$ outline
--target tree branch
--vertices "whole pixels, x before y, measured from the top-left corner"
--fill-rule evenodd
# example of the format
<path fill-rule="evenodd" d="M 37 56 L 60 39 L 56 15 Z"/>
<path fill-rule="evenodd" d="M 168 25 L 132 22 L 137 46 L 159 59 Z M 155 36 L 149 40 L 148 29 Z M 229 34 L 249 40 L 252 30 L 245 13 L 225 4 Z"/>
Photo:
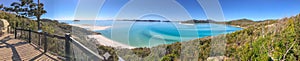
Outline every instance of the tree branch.
<path fill-rule="evenodd" d="M 284 61 L 288 52 L 291 50 L 294 45 L 296 41 L 294 40 L 293 44 L 291 45 L 289 49 L 288 49 L 284 55 L 282 60 Z"/>

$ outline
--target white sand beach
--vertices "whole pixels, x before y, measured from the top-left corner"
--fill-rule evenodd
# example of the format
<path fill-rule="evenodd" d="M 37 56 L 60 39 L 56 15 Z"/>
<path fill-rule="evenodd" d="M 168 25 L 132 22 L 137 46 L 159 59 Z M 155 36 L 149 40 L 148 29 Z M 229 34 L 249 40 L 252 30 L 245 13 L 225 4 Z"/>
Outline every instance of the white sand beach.
<path fill-rule="evenodd" d="M 93 38 L 97 40 L 98 44 L 106 46 L 109 46 L 119 48 L 126 48 L 131 49 L 136 48 L 125 44 L 124 44 L 117 42 L 105 37 L 102 35 L 87 35 L 88 38 Z M 104 30 L 111 27 L 112 26 L 96 26 L 85 24 L 70 24 L 70 25 L 78 27 L 85 28 L 89 30 Z"/>
<path fill-rule="evenodd" d="M 88 38 L 95 38 L 98 42 L 100 44 L 105 46 L 109 46 L 119 48 L 127 48 L 131 49 L 136 48 L 125 44 L 120 43 L 107 38 L 101 35 L 88 35 Z"/>
<path fill-rule="evenodd" d="M 70 25 L 83 28 L 94 31 L 97 30 L 104 30 L 110 28 L 112 26 L 98 26 L 86 24 L 68 24 Z"/>

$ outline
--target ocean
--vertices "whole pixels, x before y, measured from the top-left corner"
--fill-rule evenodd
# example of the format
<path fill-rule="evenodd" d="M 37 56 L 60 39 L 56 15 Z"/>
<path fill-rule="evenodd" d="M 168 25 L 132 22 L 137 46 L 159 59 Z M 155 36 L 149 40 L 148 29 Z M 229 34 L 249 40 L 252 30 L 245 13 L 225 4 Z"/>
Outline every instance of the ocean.
<path fill-rule="evenodd" d="M 222 34 L 230 33 L 239 30 L 243 29 L 241 28 L 240 28 L 228 25 L 220 24 L 207 23 L 189 24 L 184 24 L 177 22 L 144 22 L 126 21 L 122 21 L 102 20 L 83 20 L 76 22 L 71 21 L 73 20 L 61 20 L 58 22 L 62 22 L 70 24 L 86 24 L 98 26 L 110 26 L 112 27 L 104 30 L 95 30 L 95 32 L 99 32 L 100 33 L 104 36 L 112 40 L 125 44 L 136 47 L 150 47 L 159 45 L 164 44 L 169 44 L 177 42 L 187 41 L 199 38 L 201 38 L 209 36 L 214 36 Z"/>

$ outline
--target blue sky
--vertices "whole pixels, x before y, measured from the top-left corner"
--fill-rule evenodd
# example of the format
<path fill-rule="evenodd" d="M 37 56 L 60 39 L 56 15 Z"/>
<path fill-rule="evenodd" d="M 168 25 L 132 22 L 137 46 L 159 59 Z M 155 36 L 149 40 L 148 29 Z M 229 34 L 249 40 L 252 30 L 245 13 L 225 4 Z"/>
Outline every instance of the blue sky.
<path fill-rule="evenodd" d="M 299 14 L 300 12 L 300 0 L 219 0 L 219 2 L 223 10 L 224 16 L 226 20 L 232 20 L 237 19 L 246 18 L 254 20 L 275 19 L 286 17 L 288 17 Z M 41 2 L 45 4 L 45 9 L 49 12 L 42 16 L 44 18 L 57 19 L 66 20 L 70 20 L 74 19 L 77 3 L 78 5 L 78 0 L 41 0 Z M 106 0 L 103 5 L 99 11 L 98 15 L 98 19 L 111 19 L 115 17 L 119 11 L 125 4 L 129 2 L 129 0 Z M 201 7 L 197 0 L 176 0 L 180 5 L 184 7 L 193 19 L 207 19 L 205 13 Z M 1 4 L 4 4 L 5 6 L 9 6 L 9 4 L 13 2 L 19 0 L 0 0 Z M 139 6 L 143 7 L 143 4 Z M 131 12 L 134 13 L 134 11 Z"/>

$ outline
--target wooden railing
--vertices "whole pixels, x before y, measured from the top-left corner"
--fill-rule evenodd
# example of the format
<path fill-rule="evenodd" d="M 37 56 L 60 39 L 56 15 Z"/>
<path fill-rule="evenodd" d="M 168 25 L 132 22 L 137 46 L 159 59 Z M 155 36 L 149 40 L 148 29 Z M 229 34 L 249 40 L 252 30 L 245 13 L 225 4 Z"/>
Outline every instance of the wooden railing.
<path fill-rule="evenodd" d="M 66 39 L 66 37 L 55 35 L 49 34 L 45 32 L 39 32 L 26 29 L 23 29 L 15 28 L 14 35 L 15 35 L 15 39 L 19 38 L 18 37 L 17 34 L 18 36 L 18 31 L 23 32 L 28 32 L 27 36 L 26 36 L 29 43 L 33 42 L 32 41 L 31 38 L 32 40 L 32 33 L 35 33 L 39 35 L 43 35 L 44 37 L 45 38 L 41 40 L 40 38 L 39 42 L 41 42 L 43 40 L 45 45 L 44 46 L 44 52 L 47 52 L 47 45 L 48 43 L 47 42 L 48 38 L 53 38 L 62 39 Z M 38 47 L 40 47 L 41 44 L 40 43 Z"/>
<path fill-rule="evenodd" d="M 24 39 L 28 41 L 28 42 L 33 44 L 37 46 L 38 48 L 42 48 L 44 51 L 44 53 L 47 52 L 49 51 L 47 50 L 53 51 L 49 48 L 53 48 L 58 50 L 53 50 L 54 51 L 56 51 L 52 54 L 59 56 L 61 56 L 60 58 L 63 60 L 69 61 L 86 60 L 91 60 L 95 61 L 104 60 L 104 58 L 97 53 L 94 52 L 79 42 L 73 38 L 72 38 L 70 33 L 66 33 L 65 36 L 61 36 L 47 33 L 46 32 L 42 32 L 34 31 L 30 29 L 25 29 L 17 27 L 15 27 L 13 32 L 15 36 L 15 39 Z M 72 51 L 72 47 L 76 47 L 83 52 L 86 56 L 82 56 L 85 57 L 87 56 L 87 58 L 82 59 L 78 59 L 74 57 L 74 54 L 72 54 L 73 50 Z M 55 41 L 53 42 L 58 42 L 58 44 L 53 43 L 54 45 L 58 45 L 60 46 L 52 47 L 47 46 L 52 43 L 48 43 L 50 38 L 55 38 Z M 37 38 L 32 34 L 40 35 L 39 36 L 38 38 Z M 39 39 L 36 41 L 32 41 L 33 37 L 35 37 L 34 39 Z M 64 46 L 60 45 L 64 43 Z M 32 43 L 34 42 L 39 42 L 37 43 Z M 58 54 L 60 53 L 65 53 L 63 54 Z M 65 41 L 60 41 L 63 40 Z M 26 33 L 27 31 L 27 35 Z M 58 40 L 59 39 L 61 40 Z"/>

